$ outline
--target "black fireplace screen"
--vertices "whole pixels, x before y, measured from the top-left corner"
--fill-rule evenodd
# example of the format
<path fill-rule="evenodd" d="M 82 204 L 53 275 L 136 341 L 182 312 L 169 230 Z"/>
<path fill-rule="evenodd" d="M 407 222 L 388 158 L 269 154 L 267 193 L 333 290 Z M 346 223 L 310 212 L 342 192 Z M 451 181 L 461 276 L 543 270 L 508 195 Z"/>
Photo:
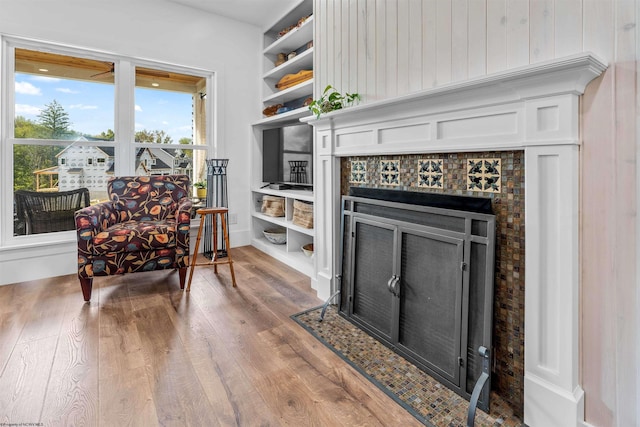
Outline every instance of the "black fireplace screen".
<path fill-rule="evenodd" d="M 490 214 L 450 209 L 410 204 L 416 193 L 396 191 L 395 198 L 401 193 L 405 195 L 404 203 L 352 196 L 343 196 L 343 232 L 340 313 L 354 323 L 464 397 L 469 399 L 482 370 L 482 358 L 478 352 L 480 346 L 491 349 L 495 228 L 495 217 Z M 488 411 L 490 383 L 484 387 L 478 406 Z"/>

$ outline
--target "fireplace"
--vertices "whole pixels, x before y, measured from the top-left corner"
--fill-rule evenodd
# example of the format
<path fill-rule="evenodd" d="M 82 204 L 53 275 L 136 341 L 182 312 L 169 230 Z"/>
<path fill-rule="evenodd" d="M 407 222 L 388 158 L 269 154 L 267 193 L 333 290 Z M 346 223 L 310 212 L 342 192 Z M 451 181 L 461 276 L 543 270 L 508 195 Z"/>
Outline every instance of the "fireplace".
<path fill-rule="evenodd" d="M 341 295 L 339 311 L 342 315 L 406 358 L 457 393 L 469 400 L 483 371 L 484 358 L 489 358 L 492 345 L 493 277 L 494 265 L 495 221 L 488 198 L 449 196 L 440 194 L 382 190 L 353 187 L 349 196 L 343 196 Z M 489 412 L 489 380 L 479 398 L 478 406 Z"/>
<path fill-rule="evenodd" d="M 509 151 L 494 151 L 478 153 L 440 153 L 344 157 L 340 159 L 340 195 L 347 195 L 355 189 L 368 188 L 386 189 L 385 194 L 397 194 L 407 191 L 411 193 L 458 196 L 468 207 L 471 201 L 481 200 L 491 205 L 487 208 L 474 205 L 469 208 L 475 211 L 491 212 L 495 217 L 495 264 L 489 268 L 493 275 L 493 322 L 491 352 L 491 389 L 501 397 L 513 410 L 516 415 L 522 418 L 524 402 L 524 359 L 525 251 L 525 177 L 524 150 Z M 479 159 L 499 164 L 501 180 L 504 184 L 490 192 L 482 192 L 476 187 L 469 191 L 468 164 Z M 428 188 L 419 180 L 420 166 L 426 162 L 438 162 L 443 175 L 436 181 L 441 185 L 437 188 Z M 397 185 L 380 184 L 381 164 L 389 161 L 398 163 Z M 354 183 L 352 171 L 356 164 L 363 166 L 368 172 L 361 182 Z M 442 207 L 449 207 L 435 200 L 430 204 Z M 455 208 L 460 209 L 464 204 L 460 203 Z"/>
<path fill-rule="evenodd" d="M 340 271 L 339 247 L 340 235 L 341 160 L 384 155 L 378 167 L 380 185 L 395 184 L 395 172 L 402 173 L 402 166 L 387 159 L 400 160 L 401 156 L 471 153 L 488 153 L 521 152 L 526 171 L 524 215 L 525 248 L 524 321 L 524 331 L 523 402 L 524 422 L 530 426 L 577 426 L 584 420 L 584 393 L 580 385 L 578 237 L 579 233 L 579 152 L 581 142 L 579 132 L 580 99 L 586 85 L 606 69 L 606 65 L 588 52 L 509 70 L 392 99 L 368 103 L 305 120 L 314 126 L 315 215 L 316 220 L 315 237 L 317 275 L 312 282 L 320 298 L 327 299 L 337 288 L 336 274 Z M 427 168 L 424 179 L 437 186 L 429 173 Z M 474 178 L 486 179 L 485 170 Z M 516 272 L 512 270 L 509 277 L 514 278 Z"/>

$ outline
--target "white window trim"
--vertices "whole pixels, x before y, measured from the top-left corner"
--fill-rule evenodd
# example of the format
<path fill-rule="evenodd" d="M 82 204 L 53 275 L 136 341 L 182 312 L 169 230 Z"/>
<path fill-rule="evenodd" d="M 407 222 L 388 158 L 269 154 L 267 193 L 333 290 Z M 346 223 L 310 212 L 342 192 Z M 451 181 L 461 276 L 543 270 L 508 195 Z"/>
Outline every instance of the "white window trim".
<path fill-rule="evenodd" d="M 162 148 L 187 149 L 206 152 L 208 157 L 214 157 L 217 150 L 216 113 L 216 104 L 218 97 L 214 91 L 216 79 L 216 71 L 155 61 L 141 58 L 127 57 L 115 53 L 60 44 L 50 43 L 0 34 L 0 179 L 0 252 L 23 247 L 32 247 L 44 244 L 54 244 L 76 240 L 76 233 L 72 231 L 21 236 L 13 236 L 13 145 L 17 143 L 40 145 L 59 145 L 61 141 L 41 139 L 37 140 L 14 138 L 13 131 L 15 127 L 15 51 L 16 47 L 114 62 L 117 71 L 115 75 L 114 124 L 115 140 L 107 144 L 113 144 L 115 161 L 114 174 L 119 175 L 135 175 L 135 152 L 141 146 L 150 147 L 149 143 L 133 143 L 135 134 L 135 67 L 152 68 L 202 77 L 206 79 L 206 93 L 214 96 L 206 96 L 206 145 L 162 144 Z M 82 143 L 87 146 L 105 146 L 104 142 L 87 141 Z M 129 158 L 129 161 L 117 160 Z"/>

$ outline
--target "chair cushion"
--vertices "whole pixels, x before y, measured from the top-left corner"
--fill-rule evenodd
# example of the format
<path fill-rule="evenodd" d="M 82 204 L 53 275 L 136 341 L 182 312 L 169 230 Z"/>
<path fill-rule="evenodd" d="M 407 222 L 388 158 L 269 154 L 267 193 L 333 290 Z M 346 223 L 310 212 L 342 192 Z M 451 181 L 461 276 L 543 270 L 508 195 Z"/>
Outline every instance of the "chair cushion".
<path fill-rule="evenodd" d="M 116 253 L 135 252 L 143 250 L 151 250 L 165 248 L 171 248 L 176 246 L 176 223 L 174 219 L 166 219 L 168 220 L 152 221 L 147 220 L 139 221 L 128 221 L 116 224 L 97 234 L 93 239 L 93 253 L 96 255 L 103 255 Z"/>

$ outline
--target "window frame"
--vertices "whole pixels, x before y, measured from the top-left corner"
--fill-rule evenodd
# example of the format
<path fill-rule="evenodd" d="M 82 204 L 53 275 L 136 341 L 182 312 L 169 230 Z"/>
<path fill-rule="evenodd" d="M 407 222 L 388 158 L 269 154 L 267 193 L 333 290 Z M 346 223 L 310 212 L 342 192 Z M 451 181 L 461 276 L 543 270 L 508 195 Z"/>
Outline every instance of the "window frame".
<path fill-rule="evenodd" d="M 31 145 L 50 146 L 61 145 L 61 140 L 15 138 L 15 49 L 20 48 L 113 62 L 116 70 L 114 82 L 114 132 L 115 136 L 113 141 L 83 141 L 82 146 L 114 146 L 114 174 L 122 176 L 135 175 L 135 155 L 138 148 L 156 146 L 164 148 L 193 150 L 194 155 L 197 151 L 203 152 L 206 158 L 215 156 L 217 146 L 216 137 L 215 102 L 217 98 L 215 91 L 216 72 L 214 71 L 133 57 L 129 57 L 103 51 L 0 35 L 0 142 L 0 207 L 0 247 L 15 247 L 77 239 L 74 231 L 14 236 L 13 214 L 13 190 L 14 176 L 13 153 L 15 145 Z M 207 94 L 213 94 L 205 98 L 205 144 L 179 144 L 135 143 L 135 71 L 136 67 L 152 68 L 165 71 L 192 75 L 204 78 L 206 82 L 205 89 Z"/>

